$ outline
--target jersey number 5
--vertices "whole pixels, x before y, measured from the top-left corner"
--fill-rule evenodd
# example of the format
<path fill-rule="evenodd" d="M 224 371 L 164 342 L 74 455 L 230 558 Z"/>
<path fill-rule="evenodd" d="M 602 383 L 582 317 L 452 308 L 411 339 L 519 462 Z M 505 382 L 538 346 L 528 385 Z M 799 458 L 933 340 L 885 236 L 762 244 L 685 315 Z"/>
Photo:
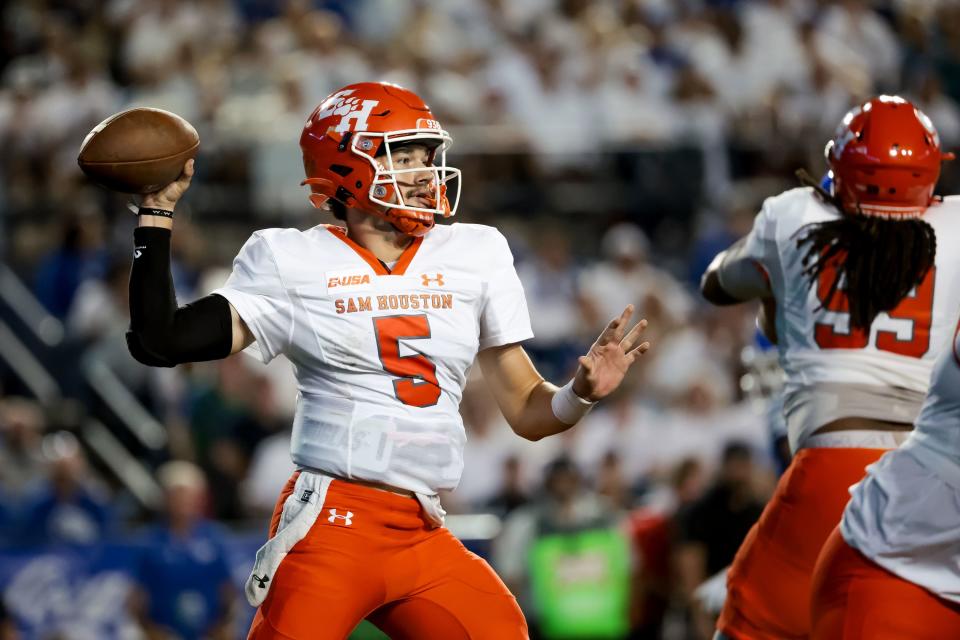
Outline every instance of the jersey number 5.
<path fill-rule="evenodd" d="M 923 280 L 910 295 L 902 299 L 896 307 L 887 313 L 891 319 L 908 320 L 912 322 L 911 338 L 900 341 L 895 331 L 881 330 L 876 331 L 876 349 L 919 359 L 928 352 L 929 347 L 934 293 L 935 267 L 931 267 Z M 815 323 L 815 341 L 821 349 L 860 349 L 868 347 L 871 332 L 859 329 L 843 333 L 836 331 L 834 325 L 829 323 Z M 838 292 L 828 304 L 826 300 L 832 283 L 836 275 L 836 270 L 831 266 L 821 272 L 817 286 L 817 295 L 825 310 L 840 313 L 849 313 L 849 301 L 844 292 Z"/>
<path fill-rule="evenodd" d="M 426 407 L 436 404 L 441 392 L 434 363 L 422 354 L 400 356 L 400 341 L 430 338 L 431 334 L 427 316 L 422 314 L 375 317 L 373 321 L 376 335 L 380 360 L 384 370 L 400 378 L 393 381 L 395 396 L 405 404 L 417 407 Z"/>

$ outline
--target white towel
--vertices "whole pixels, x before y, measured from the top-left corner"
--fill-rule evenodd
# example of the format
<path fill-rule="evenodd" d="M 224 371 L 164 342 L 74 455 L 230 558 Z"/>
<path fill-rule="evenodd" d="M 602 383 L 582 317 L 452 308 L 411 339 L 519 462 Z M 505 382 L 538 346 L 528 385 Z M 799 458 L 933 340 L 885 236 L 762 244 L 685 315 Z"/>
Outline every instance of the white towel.
<path fill-rule="evenodd" d="M 415 493 L 416 497 L 421 506 L 427 521 L 435 528 L 442 527 L 444 524 L 446 512 L 441 505 L 438 494 L 428 495 L 420 493 Z"/>
<path fill-rule="evenodd" d="M 292 548 L 308 534 L 322 511 L 330 484 L 335 478 L 317 472 L 302 470 L 291 493 L 285 500 L 276 534 L 258 550 L 254 566 L 245 584 L 245 595 L 251 606 L 257 607 L 265 600 L 275 574 L 283 559 Z M 440 503 L 439 496 L 416 493 L 416 497 L 427 521 L 434 528 L 443 526 L 446 513 Z"/>
<path fill-rule="evenodd" d="M 244 589 L 247 600 L 252 606 L 257 607 L 262 603 L 268 594 L 271 582 L 282 560 L 293 547 L 306 536 L 314 524 L 322 509 L 332 477 L 302 471 L 297 480 L 293 491 L 285 500 L 277 532 L 257 551 L 255 563 Z"/>

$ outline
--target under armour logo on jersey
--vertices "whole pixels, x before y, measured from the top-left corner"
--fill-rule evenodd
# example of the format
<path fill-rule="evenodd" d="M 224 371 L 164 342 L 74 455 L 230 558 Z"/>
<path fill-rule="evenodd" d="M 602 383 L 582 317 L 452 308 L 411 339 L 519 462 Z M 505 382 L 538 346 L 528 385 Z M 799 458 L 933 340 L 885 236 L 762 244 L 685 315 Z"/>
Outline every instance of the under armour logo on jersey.
<path fill-rule="evenodd" d="M 266 583 L 270 581 L 270 577 L 266 575 L 262 577 L 253 574 L 252 577 L 254 581 L 258 582 L 259 588 L 266 588 Z"/>
<path fill-rule="evenodd" d="M 142 251 L 147 247 L 143 246 L 138 246 L 135 248 L 134 255 L 134 259 L 140 258 L 143 254 Z"/>
<path fill-rule="evenodd" d="M 352 129 L 361 131 L 366 129 L 367 119 L 371 114 L 373 109 L 380 102 L 376 100 L 361 100 L 355 97 L 349 97 L 355 90 L 349 89 L 337 93 L 330 97 L 316 116 L 318 121 L 337 115 L 342 116 L 339 122 L 336 126 L 328 128 L 328 132 L 333 131 L 339 133 L 344 133 Z M 354 126 L 350 127 L 352 121 Z"/>
<path fill-rule="evenodd" d="M 351 526 L 352 524 L 353 512 L 349 511 L 344 515 L 338 514 L 336 509 L 329 509 L 330 514 L 328 518 L 328 522 L 335 524 L 338 519 L 342 519 L 345 526 Z"/>
<path fill-rule="evenodd" d="M 426 274 L 421 274 L 422 282 L 423 286 L 430 286 L 430 282 L 436 282 L 437 286 L 444 286 L 444 280 L 442 274 L 438 273 L 435 277 L 431 278 Z"/>

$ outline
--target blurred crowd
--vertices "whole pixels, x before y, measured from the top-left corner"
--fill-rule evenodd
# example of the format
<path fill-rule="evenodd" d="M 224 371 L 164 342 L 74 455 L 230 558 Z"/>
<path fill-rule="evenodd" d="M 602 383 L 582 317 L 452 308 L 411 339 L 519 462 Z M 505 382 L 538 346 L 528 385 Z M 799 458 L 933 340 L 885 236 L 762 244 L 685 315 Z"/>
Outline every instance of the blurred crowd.
<path fill-rule="evenodd" d="M 307 227 L 322 221 L 296 186 L 302 175 L 297 142 L 304 119 L 326 93 L 359 79 L 391 79 L 422 94 L 454 137 L 453 160 L 466 170 L 462 219 L 498 225 L 511 243 L 537 336 L 525 345 L 547 379 L 565 380 L 601 327 L 631 302 L 648 321 L 652 347 L 621 390 L 566 434 L 534 443 L 512 435 L 479 375 L 469 380 L 461 409 L 468 436 L 463 480 L 443 502 L 452 514 L 493 513 L 501 524 L 487 553 L 544 638 L 573 627 L 561 595 L 581 583 L 621 608 L 595 614 L 611 625 L 604 637 L 709 638 L 709 614 L 694 595 L 699 584 L 725 567 L 768 496 L 780 464 L 776 412 L 760 392 L 776 387 L 776 372 L 756 341 L 753 307 L 708 308 L 694 287 L 711 256 L 747 231 L 762 198 L 790 185 L 793 168 L 822 171 L 822 147 L 844 112 L 863 96 L 881 91 L 903 93 L 928 111 L 948 149 L 960 141 L 960 5 L 950 0 L 348 0 L 316 2 L 305 0 L 18 0 L 0 8 L 0 257 L 65 330 L 64 346 L 35 353 L 65 391 L 58 402 L 36 401 L 7 366 L 0 372 L 0 543 L 85 546 L 149 523 L 152 548 L 140 568 L 140 590 L 129 606 L 144 630 L 166 627 L 182 637 L 233 637 L 227 621 L 234 607 L 217 522 L 262 527 L 292 466 L 287 449 L 296 385 L 282 357 L 265 367 L 243 353 L 222 361 L 161 370 L 142 367 L 126 353 L 127 283 L 132 218 L 121 199 L 88 185 L 77 170 L 75 156 L 87 130 L 111 113 L 130 106 L 166 107 L 193 122 L 203 139 L 197 177 L 174 232 L 174 282 L 181 305 L 222 284 L 233 256 L 252 229 L 274 223 Z M 92 364 L 103 365 L 163 428 L 163 444 L 147 447 L 128 434 L 114 410 L 90 389 Z M 85 418 L 99 419 L 155 480 L 164 499 L 145 505 L 85 437 Z"/>
<path fill-rule="evenodd" d="M 13 212 L 68 203 L 79 210 L 89 197 L 77 193 L 76 151 L 86 132 L 106 115 L 130 106 L 148 105 L 178 112 L 198 127 L 203 143 L 199 177 L 223 187 L 208 194 L 203 207 L 251 208 L 262 217 L 304 210 L 294 177 L 300 173 L 296 142 L 306 114 L 330 91 L 361 78 L 389 79 L 421 93 L 454 136 L 456 154 L 482 157 L 471 170 L 471 185 L 504 178 L 486 159 L 492 152 L 523 155 L 507 169 L 527 179 L 573 178 L 615 172 L 605 154 L 632 149 L 692 148 L 702 155 L 701 186 L 705 195 L 723 204 L 738 178 L 787 173 L 800 163 L 816 168 L 824 140 L 853 101 L 878 90 L 909 95 L 934 119 L 948 148 L 960 139 L 960 6 L 948 0 L 452 0 L 437 3 L 417 0 L 137 0 L 84 1 L 39 0 L 4 3 L 0 107 L 0 137 L 5 178 L 0 199 Z"/>

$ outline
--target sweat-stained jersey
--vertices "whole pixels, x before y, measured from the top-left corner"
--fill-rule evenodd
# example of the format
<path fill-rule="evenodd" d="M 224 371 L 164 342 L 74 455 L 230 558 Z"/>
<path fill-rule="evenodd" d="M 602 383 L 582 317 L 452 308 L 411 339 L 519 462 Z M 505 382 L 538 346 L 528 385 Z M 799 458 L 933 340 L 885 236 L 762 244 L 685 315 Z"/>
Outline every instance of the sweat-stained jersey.
<path fill-rule="evenodd" d="M 471 224 L 436 225 L 425 237 L 415 239 L 390 270 L 370 252 L 352 242 L 339 227 L 321 225 L 302 232 L 295 229 L 268 229 L 254 233 L 235 259 L 232 274 L 224 287 L 214 292 L 229 300 L 251 331 L 265 363 L 282 352 L 293 364 L 299 388 L 291 445 L 292 459 L 297 465 L 341 477 L 380 482 L 426 495 L 457 486 L 462 469 L 465 435 L 458 409 L 469 368 L 479 350 L 532 338 L 527 304 L 505 239 L 495 228 Z"/>
<path fill-rule="evenodd" d="M 917 417 L 937 354 L 949 344 L 960 306 L 960 253 L 953 249 L 960 240 L 960 198 L 950 197 L 930 207 L 922 218 L 934 228 L 939 245 L 934 266 L 920 285 L 891 312 L 879 314 L 868 331 L 850 331 L 846 296 L 835 295 L 828 306 L 825 302 L 834 275 L 829 269 L 816 286 L 809 286 L 802 259 L 808 247 L 799 250 L 797 243 L 806 225 L 837 219 L 842 214 L 822 202 L 810 188 L 796 188 L 766 200 L 747 239 L 740 259 L 752 261 L 766 272 L 776 304 L 776 324 L 780 362 L 787 375 L 784 408 L 792 450 L 797 450 L 818 427 L 836 418 L 854 416 L 910 423 Z"/>
<path fill-rule="evenodd" d="M 905 443 L 869 467 L 867 476 L 851 490 L 851 500 L 844 513 L 840 531 L 848 543 L 885 569 L 942 597 L 960 603 L 960 324 L 951 347 L 943 350 L 935 367 L 928 395 L 914 429 Z"/>

